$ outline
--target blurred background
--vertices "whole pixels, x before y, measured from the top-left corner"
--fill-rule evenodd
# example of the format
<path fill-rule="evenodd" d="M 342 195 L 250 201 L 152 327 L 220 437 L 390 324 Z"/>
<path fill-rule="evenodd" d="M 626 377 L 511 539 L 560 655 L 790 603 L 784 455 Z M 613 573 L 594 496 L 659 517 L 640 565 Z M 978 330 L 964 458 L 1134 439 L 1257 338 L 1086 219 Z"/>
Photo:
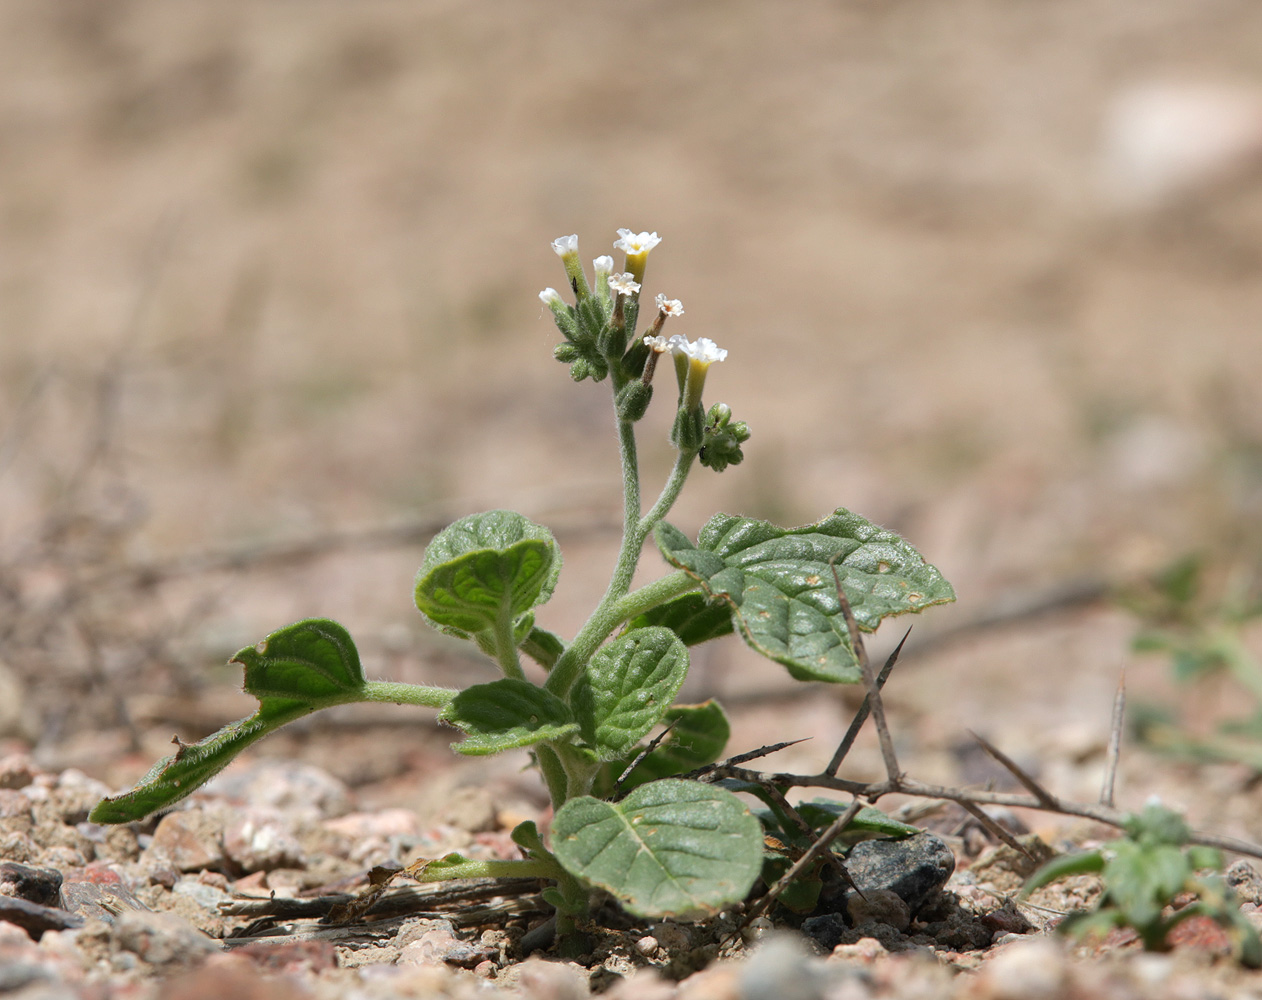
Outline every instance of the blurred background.
<path fill-rule="evenodd" d="M 659 231 L 644 290 L 682 299 L 688 313 L 672 329 L 731 350 L 706 389 L 752 426 L 744 464 L 718 476 L 701 468 L 671 520 L 692 533 L 717 509 L 804 524 L 844 505 L 904 534 L 955 583 L 960 602 L 919 620 L 887 695 L 909 771 L 927 780 L 981 780 L 964 731 L 981 730 L 1068 797 L 1096 797 L 1114 690 L 1126 665 L 1131 702 L 1178 710 L 1159 732 L 1186 743 L 1178 761 L 1141 745 L 1124 753 L 1120 805 L 1157 792 L 1223 831 L 1262 838 L 1254 785 L 1258 726 L 1228 735 L 1221 723 L 1253 712 L 1262 470 L 1262 7 L 1244 0 L 1084 0 L 1018 5 L 990 0 L 572 3 L 76 0 L 5 0 L 0 18 L 0 737 L 51 766 L 79 766 L 118 785 L 135 780 L 176 732 L 193 739 L 250 710 L 226 656 L 295 618 L 334 616 L 357 637 L 370 675 L 445 683 L 493 679 L 491 667 L 424 631 L 409 598 L 427 535 L 465 512 L 511 506 L 555 529 L 568 566 L 542 624 L 571 635 L 604 585 L 617 543 L 618 468 L 606 385 L 573 385 L 549 353 L 558 336 L 535 293 L 565 280 L 549 241 L 577 231 L 584 260 L 611 252 L 616 227 Z M 812 692 L 730 640 L 699 650 L 690 694 L 727 700 L 737 723 L 732 750 L 811 735 L 775 766 L 819 769 L 846 723 L 853 692 Z M 351 712 L 268 743 L 260 753 L 307 753 L 361 787 L 398 777 L 419 760 L 452 760 L 431 721 Z M 668 414 L 650 413 L 641 442 L 649 492 L 669 469 Z M 880 773 L 871 745 L 855 750 L 854 774 Z"/>

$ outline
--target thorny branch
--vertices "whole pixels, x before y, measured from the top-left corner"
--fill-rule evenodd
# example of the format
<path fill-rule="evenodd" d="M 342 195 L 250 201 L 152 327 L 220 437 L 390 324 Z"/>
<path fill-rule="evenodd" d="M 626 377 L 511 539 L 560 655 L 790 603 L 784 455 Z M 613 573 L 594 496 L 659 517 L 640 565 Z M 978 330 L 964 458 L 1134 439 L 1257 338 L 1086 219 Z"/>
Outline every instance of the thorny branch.
<path fill-rule="evenodd" d="M 1028 851 L 980 809 L 983 804 L 1024 808 L 1090 819 L 1119 829 L 1124 828 L 1127 814 L 1113 807 L 1113 790 L 1125 704 L 1124 682 L 1120 685 L 1114 703 L 1105 783 L 1100 804 L 1069 803 L 1052 794 L 1005 754 L 978 733 L 970 733 L 989 754 L 1002 765 L 1028 790 L 1028 794 L 997 792 L 933 785 L 907 777 L 898 767 L 879 694 L 907 638 L 906 634 L 877 676 L 873 674 L 863 642 L 834 566 L 839 601 L 848 626 L 852 645 L 869 691 L 826 769 L 818 775 L 801 775 L 755 771 L 737 765 L 780 749 L 783 745 L 762 748 L 694 771 L 685 777 L 708 783 L 731 779 L 760 786 L 780 802 L 786 789 L 794 787 L 826 788 L 851 795 L 854 799 L 846 811 L 817 838 L 797 862 L 747 912 L 746 923 L 765 913 L 787 886 L 837 839 L 866 802 L 872 803 L 889 794 L 948 800 L 959 804 L 997 838 L 1028 856 Z M 876 728 L 887 773 L 885 781 L 863 782 L 837 777 L 836 772 L 870 713 Z M 1262 859 L 1262 846 L 1214 834 L 1193 832 L 1189 842 Z"/>

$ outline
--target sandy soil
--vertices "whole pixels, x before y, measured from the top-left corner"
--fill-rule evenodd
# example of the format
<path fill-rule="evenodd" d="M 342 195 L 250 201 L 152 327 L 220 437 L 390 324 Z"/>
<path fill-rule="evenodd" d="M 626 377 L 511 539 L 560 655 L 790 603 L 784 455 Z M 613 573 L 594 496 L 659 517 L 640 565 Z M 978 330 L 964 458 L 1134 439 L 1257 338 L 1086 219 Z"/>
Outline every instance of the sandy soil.
<path fill-rule="evenodd" d="M 617 226 L 660 231 L 645 289 L 684 300 L 679 330 L 731 349 L 709 386 L 754 428 L 745 464 L 718 477 L 702 469 L 672 520 L 692 531 L 717 508 L 801 524 L 845 505 L 905 534 L 954 582 L 961 600 L 919 622 L 889 702 L 908 770 L 928 780 L 975 780 L 965 730 L 983 731 L 1068 797 L 1096 797 L 1113 692 L 1124 665 L 1132 699 L 1183 705 L 1202 729 L 1240 701 L 1230 687 L 1175 690 L 1167 662 L 1130 654 L 1136 621 L 1107 600 L 950 637 L 994 608 L 1073 584 L 1121 584 L 1194 550 L 1221 570 L 1257 567 L 1262 486 L 1262 409 L 1256 404 L 1262 309 L 1262 9 L 1243 0 L 865 3 L 523 4 L 102 0 L 0 4 L 0 632 L 6 749 L 30 749 L 45 768 L 77 767 L 117 788 L 137 778 L 176 732 L 191 739 L 248 710 L 224 657 L 287 621 L 320 614 L 348 625 L 373 675 L 448 683 L 485 669 L 423 631 L 409 598 L 426 531 L 471 510 L 510 506 L 555 528 L 568 564 L 543 623 L 567 635 L 580 624 L 616 550 L 616 463 L 605 387 L 573 386 L 548 354 L 556 336 L 534 293 L 564 281 L 548 241 L 578 231 L 585 258 L 608 252 Z M 442 793 L 416 784 L 418 766 L 451 785 L 480 781 L 478 768 L 453 763 L 429 726 L 372 732 L 381 715 L 350 713 L 263 746 L 260 755 L 298 754 L 347 780 L 366 804 L 416 807 Z M 786 769 L 819 769 L 849 717 L 845 693 L 803 691 L 731 641 L 700 655 L 689 693 L 728 699 L 737 723 L 732 749 L 811 735 L 777 762 Z M 1118 792 L 1124 806 L 1158 794 L 1220 832 L 1262 841 L 1262 813 L 1248 768 L 1175 764 L 1128 746 Z M 647 479 L 660 480 L 670 461 L 664 414 L 651 414 L 642 440 Z M 862 745 L 851 763 L 857 776 L 880 773 L 874 745 Z M 239 550 L 250 558 L 223 566 L 187 558 Z"/>

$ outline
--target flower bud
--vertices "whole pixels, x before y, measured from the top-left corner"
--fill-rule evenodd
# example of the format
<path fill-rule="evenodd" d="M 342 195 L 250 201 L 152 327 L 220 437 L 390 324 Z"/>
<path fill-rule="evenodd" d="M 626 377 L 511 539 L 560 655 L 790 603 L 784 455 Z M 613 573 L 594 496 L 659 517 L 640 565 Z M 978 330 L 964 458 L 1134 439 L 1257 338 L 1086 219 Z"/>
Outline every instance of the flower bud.
<path fill-rule="evenodd" d="M 637 380 L 633 380 L 625 385 L 619 392 L 616 398 L 616 406 L 619 419 L 630 422 L 638 421 L 643 417 L 652 398 L 652 386 Z"/>

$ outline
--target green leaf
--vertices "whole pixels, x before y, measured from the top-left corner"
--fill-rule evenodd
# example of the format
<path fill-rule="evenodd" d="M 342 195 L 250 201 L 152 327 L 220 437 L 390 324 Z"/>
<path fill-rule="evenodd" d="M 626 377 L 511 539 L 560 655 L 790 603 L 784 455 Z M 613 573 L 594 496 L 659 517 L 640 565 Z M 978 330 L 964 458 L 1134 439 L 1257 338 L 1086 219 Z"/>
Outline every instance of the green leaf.
<path fill-rule="evenodd" d="M 1113 842 L 1114 856 L 1105 864 L 1104 877 L 1108 898 L 1122 910 L 1128 922 L 1139 929 L 1159 919 L 1163 909 L 1183 887 L 1191 873 L 1188 862 L 1179 848 L 1169 844 L 1145 847 L 1128 840 Z"/>
<path fill-rule="evenodd" d="M 557 660 L 564 651 L 566 645 L 559 636 L 545 629 L 535 626 L 531 630 L 521 645 L 522 650 L 547 670 L 551 670 Z"/>
<path fill-rule="evenodd" d="M 862 680 L 838 597 L 830 560 L 834 560 L 858 627 L 872 632 L 882 619 L 955 600 L 951 585 L 902 538 L 840 508 L 833 515 L 815 524 L 785 530 L 765 521 L 720 514 L 704 525 L 695 546 L 677 529 L 663 522 L 656 528 L 656 541 L 668 562 L 695 577 L 707 597 L 726 600 L 745 642 L 763 655 L 782 664 L 799 680 L 853 683 Z"/>
<path fill-rule="evenodd" d="M 686 676 L 689 662 L 687 649 L 675 634 L 666 628 L 651 627 L 631 631 L 598 650 L 593 656 L 574 687 L 571 702 L 585 741 L 602 760 L 612 760 L 622 756 L 664 716 Z"/>
<path fill-rule="evenodd" d="M 619 803 L 608 803 L 586 796 L 568 801 L 554 816 L 551 836 L 553 852 L 562 865 L 572 874 L 610 892 L 637 916 L 695 918 L 743 899 L 762 869 L 762 827 L 740 800 L 724 790 L 698 783 L 668 779 L 641 786 Z"/>
<path fill-rule="evenodd" d="M 549 530 L 512 511 L 492 511 L 463 518 L 436 535 L 427 548 L 415 585 L 415 604 L 424 616 L 441 628 L 467 635 L 493 628 L 506 617 L 513 621 L 550 598 L 561 570 L 561 555 Z"/>
<path fill-rule="evenodd" d="M 216 775 L 247 747 L 286 723 L 309 713 L 312 708 L 291 702 L 273 702 L 263 706 L 252 716 L 232 724 L 193 744 L 179 744 L 175 753 L 162 759 L 129 791 L 102 799 L 89 814 L 89 822 L 101 824 L 114 824 L 135 821 L 178 802 Z"/>
<path fill-rule="evenodd" d="M 653 626 L 662 626 L 675 632 L 686 646 L 693 646 L 729 634 L 733 631 L 732 614 L 727 601 L 714 602 L 701 593 L 690 593 L 666 602 L 631 620 L 628 625 L 629 629 Z"/>
<path fill-rule="evenodd" d="M 1024 899 L 1040 888 L 1060 879 L 1083 874 L 1094 874 L 1102 872 L 1105 866 L 1105 859 L 1099 851 L 1091 851 L 1061 855 L 1050 860 L 1033 873 L 1022 889 L 1018 898 Z"/>
<path fill-rule="evenodd" d="M 899 839 L 920 833 L 920 828 L 894 819 L 876 807 L 865 806 L 853 817 L 838 840 L 847 845 L 874 838 Z M 830 799 L 817 798 L 808 802 L 800 803 L 797 807 L 799 815 L 818 832 L 822 832 L 849 809 L 849 804 Z"/>
<path fill-rule="evenodd" d="M 624 781 L 622 787 L 631 790 L 652 781 L 686 773 L 716 761 L 723 752 L 730 737 L 730 725 L 722 708 L 717 702 L 710 700 L 697 705 L 675 705 L 668 710 L 661 721 L 665 724 L 676 723 L 664 740 L 632 772 Z"/>
<path fill-rule="evenodd" d="M 366 686 L 357 651 L 349 633 L 338 623 L 325 619 L 308 619 L 275 631 L 257 645 L 242 649 L 230 660 L 244 666 L 244 690 L 259 700 L 259 709 L 254 715 L 234 723 L 193 744 L 179 744 L 175 753 L 158 761 L 132 790 L 103 800 L 91 811 L 90 820 L 99 823 L 119 823 L 133 821 L 174 804 L 212 778 L 248 746 L 285 724 L 318 709 L 357 700 Z"/>
<path fill-rule="evenodd" d="M 256 645 L 239 650 L 230 661 L 244 666 L 244 691 L 264 702 L 271 699 L 293 700 L 308 703 L 345 696 L 361 689 L 365 681 L 356 648 L 347 630 L 336 622 L 325 619 L 308 619 L 278 630 Z"/>
<path fill-rule="evenodd" d="M 565 703 L 542 688 L 521 679 L 505 678 L 490 683 L 472 686 L 459 693 L 440 714 L 439 718 L 464 732 L 467 737 L 453 748 L 467 755 L 488 755 L 549 740 L 561 740 L 577 733 L 579 727 Z"/>

